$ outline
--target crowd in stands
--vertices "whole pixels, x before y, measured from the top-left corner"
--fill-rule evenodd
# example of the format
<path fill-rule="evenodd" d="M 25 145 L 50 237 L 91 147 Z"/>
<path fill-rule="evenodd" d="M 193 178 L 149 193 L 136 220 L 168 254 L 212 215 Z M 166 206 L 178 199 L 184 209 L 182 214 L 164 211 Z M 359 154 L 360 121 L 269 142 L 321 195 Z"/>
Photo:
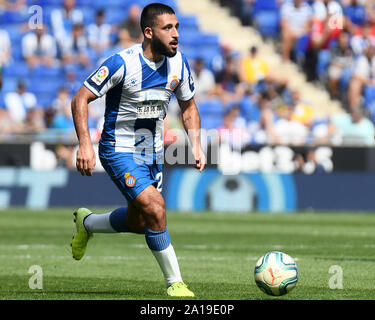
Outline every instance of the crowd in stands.
<path fill-rule="evenodd" d="M 252 46 L 244 57 L 225 43 L 219 43 L 218 36 L 200 32 L 196 17 L 184 17 L 178 13 L 180 20 L 180 48 L 187 56 L 190 62 L 196 89 L 196 100 L 201 115 L 202 127 L 206 129 L 217 129 L 221 137 L 237 149 L 249 145 L 278 144 L 305 145 L 348 143 L 366 145 L 373 145 L 374 126 L 366 111 L 363 107 L 360 93 L 371 85 L 375 64 L 374 52 L 375 26 L 370 24 L 375 15 L 368 7 L 356 1 L 338 1 L 268 0 L 261 3 L 275 4 L 265 10 L 276 12 L 280 18 L 274 35 L 280 38 L 280 52 L 284 60 L 295 60 L 309 73 L 309 77 L 324 82 L 334 98 L 345 99 L 350 107 L 348 113 L 331 119 L 317 120 L 314 114 L 314 105 L 302 100 L 299 92 L 288 87 L 288 78 L 276 78 L 256 47 Z M 70 101 L 85 79 L 108 56 L 141 41 L 143 36 L 138 23 L 142 6 L 152 1 L 130 1 L 108 0 L 101 2 L 103 6 L 95 6 L 88 0 L 0 0 L 0 64 L 2 68 L 2 90 L 0 94 L 0 137 L 11 137 L 17 134 L 36 134 L 40 138 L 52 132 L 64 132 L 64 137 L 75 136 L 70 106 Z M 104 97 L 91 103 L 89 110 L 89 125 L 94 141 L 98 141 L 103 124 Z M 224 1 L 240 9 L 242 22 L 257 26 L 256 11 L 259 0 Z M 173 98 L 165 124 L 166 134 L 181 126 L 178 104 Z M 43 21 L 38 28 L 29 30 L 27 20 L 31 16 L 27 9 L 35 3 L 43 8 Z M 344 12 L 346 17 L 343 31 L 337 23 L 332 30 L 327 27 L 329 18 L 338 12 Z M 176 1 L 159 1 L 171 5 L 177 10 Z M 295 48 L 302 43 L 304 49 L 297 52 Z M 360 13 L 358 6 L 364 10 L 364 18 Z M 369 97 L 375 96 L 369 89 Z"/>
<path fill-rule="evenodd" d="M 326 89 L 330 94 L 331 98 L 339 100 L 347 113 L 327 120 L 329 124 L 321 131 L 323 127 L 319 125 L 319 131 L 334 132 L 341 131 L 341 139 L 335 134 L 330 142 L 341 143 L 357 143 L 373 144 L 373 125 L 375 118 L 375 2 L 371 0 L 243 0 L 228 1 L 224 0 L 217 0 L 223 5 L 229 6 L 234 14 L 240 17 L 244 25 L 251 25 L 259 30 L 264 38 L 273 40 L 284 62 L 291 61 L 297 63 L 302 71 L 306 73 L 307 79 Z M 362 136 L 358 141 L 357 136 Z"/>

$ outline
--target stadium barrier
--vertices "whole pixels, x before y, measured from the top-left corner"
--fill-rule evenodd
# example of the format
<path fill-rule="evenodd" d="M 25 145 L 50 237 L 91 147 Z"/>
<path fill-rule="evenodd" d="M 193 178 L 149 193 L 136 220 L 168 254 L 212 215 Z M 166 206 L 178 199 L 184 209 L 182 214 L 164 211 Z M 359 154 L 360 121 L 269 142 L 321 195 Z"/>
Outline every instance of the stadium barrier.
<path fill-rule="evenodd" d="M 334 172 L 329 174 L 317 173 L 310 175 L 299 173 L 288 174 L 272 173 L 244 173 L 233 175 L 224 175 L 216 168 L 208 168 L 201 173 L 194 168 L 174 167 L 166 167 L 164 171 L 163 184 L 163 192 L 168 210 L 179 211 L 203 211 L 208 210 L 234 212 L 258 212 L 262 213 L 273 212 L 287 213 L 302 210 L 325 210 L 344 211 L 348 210 L 369 211 L 375 211 L 375 201 L 373 201 L 373 191 L 375 187 L 375 173 L 363 172 Z M 50 207 L 106 206 L 111 208 L 125 205 L 125 200 L 107 175 L 102 172 L 97 172 L 91 177 L 83 177 L 77 172 L 61 168 L 49 171 L 38 171 L 28 168 L 0 167 L 0 209 L 5 209 L 11 206 L 24 206 L 30 209 L 44 209 Z"/>

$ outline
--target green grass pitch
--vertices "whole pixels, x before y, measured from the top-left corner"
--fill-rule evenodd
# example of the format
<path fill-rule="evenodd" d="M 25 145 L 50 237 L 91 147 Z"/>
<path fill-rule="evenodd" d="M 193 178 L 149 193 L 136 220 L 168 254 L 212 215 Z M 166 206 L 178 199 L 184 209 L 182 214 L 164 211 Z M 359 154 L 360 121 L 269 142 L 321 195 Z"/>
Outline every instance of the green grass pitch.
<path fill-rule="evenodd" d="M 177 254 L 184 280 L 195 293 L 198 299 L 341 299 L 375 299 L 374 249 L 375 245 L 375 215 L 356 213 L 315 214 L 311 213 L 284 214 L 250 213 L 246 214 L 216 213 L 184 213 L 168 212 L 168 227 L 173 245 Z M 72 260 L 70 246 L 73 229 L 72 209 L 53 209 L 45 211 L 29 211 L 17 208 L 0 212 L 0 299 L 168 299 L 162 274 L 142 235 L 126 234 L 95 234 L 89 244 L 85 257 L 80 261 Z M 254 283 L 253 271 L 256 260 L 265 253 L 272 250 L 282 251 L 295 258 L 299 269 L 299 280 L 294 290 L 283 297 L 270 297 L 259 290 Z M 43 290 L 31 290 L 28 285 L 31 275 L 28 271 L 31 265 L 40 265 L 43 271 Z M 328 283 L 333 274 L 328 273 L 332 265 L 339 265 L 343 271 L 343 289 L 330 289 Z"/>

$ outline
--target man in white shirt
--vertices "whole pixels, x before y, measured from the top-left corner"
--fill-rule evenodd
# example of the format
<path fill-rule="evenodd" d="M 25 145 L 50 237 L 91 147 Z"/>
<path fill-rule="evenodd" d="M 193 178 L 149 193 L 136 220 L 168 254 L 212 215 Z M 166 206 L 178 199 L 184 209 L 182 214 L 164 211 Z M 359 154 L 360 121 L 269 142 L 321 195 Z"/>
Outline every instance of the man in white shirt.
<path fill-rule="evenodd" d="M 312 14 L 312 10 L 310 6 L 303 0 L 295 0 L 291 1 L 288 1 L 283 4 L 281 8 L 281 28 L 282 44 L 281 48 L 283 61 L 289 61 L 291 52 L 292 51 L 296 41 L 299 38 L 303 35 L 309 32 L 311 22 Z"/>
<path fill-rule="evenodd" d="M 205 67 L 204 61 L 202 58 L 198 58 L 195 62 L 194 65 L 194 69 L 192 70 L 192 74 L 194 81 L 196 84 L 196 94 L 197 98 L 207 95 L 210 91 L 215 85 L 215 78 L 212 72 L 206 68 Z"/>
<path fill-rule="evenodd" d="M 93 48 L 99 55 L 110 46 L 111 25 L 104 23 L 105 15 L 103 10 L 99 10 L 96 14 L 96 19 L 95 23 L 89 25 L 87 29 L 89 46 Z"/>
<path fill-rule="evenodd" d="M 355 65 L 353 73 L 349 84 L 348 99 L 349 106 L 351 110 L 359 109 L 361 101 L 363 87 L 367 85 L 375 85 L 374 77 L 375 75 L 375 45 L 369 45 L 365 50 L 363 55 L 362 55 L 355 61 Z"/>
<path fill-rule="evenodd" d="M 36 98 L 34 94 L 26 91 L 25 85 L 21 82 L 19 82 L 17 88 L 17 92 L 10 92 L 5 95 L 5 106 L 9 113 L 10 118 L 15 122 L 19 123 L 23 123 L 25 121 L 28 111 L 32 109 L 37 107 L 37 102 Z"/>
<path fill-rule="evenodd" d="M 25 35 L 22 40 L 22 53 L 25 60 L 29 66 L 34 67 L 38 65 L 42 65 L 51 66 L 56 63 L 57 48 L 55 39 L 51 35 L 47 34 L 47 28 L 44 24 L 41 28 L 37 28 L 36 30 Z"/>
<path fill-rule="evenodd" d="M 56 9 L 52 11 L 51 16 L 51 23 L 53 31 L 54 36 L 57 40 L 59 46 L 62 46 L 66 40 L 71 32 L 74 25 L 83 23 L 83 13 L 79 9 L 75 8 L 76 2 L 75 0 L 64 0 L 64 7 L 60 9 Z"/>

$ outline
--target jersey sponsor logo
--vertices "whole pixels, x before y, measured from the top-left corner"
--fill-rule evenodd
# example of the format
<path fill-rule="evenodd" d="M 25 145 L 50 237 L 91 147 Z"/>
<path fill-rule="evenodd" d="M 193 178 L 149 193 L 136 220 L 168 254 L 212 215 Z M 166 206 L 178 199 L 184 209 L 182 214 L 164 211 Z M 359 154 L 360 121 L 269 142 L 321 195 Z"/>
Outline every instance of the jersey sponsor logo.
<path fill-rule="evenodd" d="M 172 81 L 170 83 L 170 88 L 171 90 L 175 90 L 177 87 L 179 83 L 179 81 L 177 77 L 177 76 L 174 75 Z"/>
<path fill-rule="evenodd" d="M 162 116 L 164 111 L 162 106 L 160 102 L 158 101 L 148 101 L 150 102 L 145 102 L 137 104 L 137 118 L 142 119 L 154 118 L 158 118 Z"/>
<path fill-rule="evenodd" d="M 136 178 L 133 176 L 132 176 L 129 172 L 124 175 L 125 179 L 125 182 L 126 186 L 131 187 L 133 187 L 134 186 L 136 182 Z"/>
<path fill-rule="evenodd" d="M 102 66 L 92 78 L 92 81 L 98 85 L 101 85 L 106 78 L 108 77 L 109 73 L 108 67 L 106 66 Z"/>

